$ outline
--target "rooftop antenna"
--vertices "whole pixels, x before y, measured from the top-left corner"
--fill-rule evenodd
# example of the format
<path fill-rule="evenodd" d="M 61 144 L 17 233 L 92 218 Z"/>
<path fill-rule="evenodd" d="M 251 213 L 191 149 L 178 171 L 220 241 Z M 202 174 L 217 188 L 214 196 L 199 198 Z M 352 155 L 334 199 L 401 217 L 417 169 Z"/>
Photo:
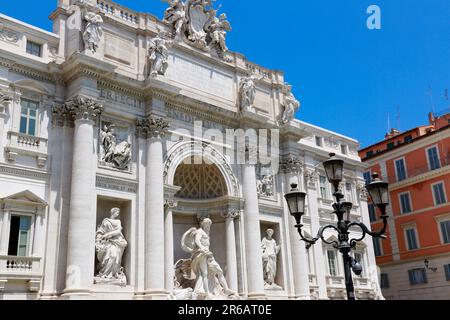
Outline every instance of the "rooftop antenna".
<path fill-rule="evenodd" d="M 445 99 L 448 101 L 449 99 L 448 89 L 445 89 L 444 94 Z"/>
<path fill-rule="evenodd" d="M 434 115 L 435 112 L 435 107 L 433 99 L 433 94 L 431 85 L 429 85 L 428 88 L 428 90 L 427 94 L 430 98 L 431 110 Z"/>
<path fill-rule="evenodd" d="M 400 131 L 401 131 L 400 128 L 400 107 L 401 106 L 397 105 L 396 114 L 397 112 L 396 117 L 396 124 L 397 128 L 396 129 Z"/>
<path fill-rule="evenodd" d="M 391 130 L 390 115 L 389 111 L 387 117 L 387 133 L 389 134 Z"/>

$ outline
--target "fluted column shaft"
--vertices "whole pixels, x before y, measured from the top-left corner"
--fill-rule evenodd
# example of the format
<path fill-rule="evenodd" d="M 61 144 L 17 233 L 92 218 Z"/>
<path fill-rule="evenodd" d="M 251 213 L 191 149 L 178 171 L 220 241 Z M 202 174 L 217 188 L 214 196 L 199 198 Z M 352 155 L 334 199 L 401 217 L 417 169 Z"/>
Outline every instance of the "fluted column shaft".
<path fill-rule="evenodd" d="M 258 197 L 256 187 L 256 178 L 255 165 L 248 163 L 243 165 L 243 195 L 245 203 L 244 206 L 244 212 L 245 246 L 247 266 L 247 277 L 248 299 L 260 299 L 265 297 L 262 258 L 260 226 Z"/>
<path fill-rule="evenodd" d="M 163 163 L 163 142 L 162 138 L 169 124 L 161 119 L 150 117 L 139 125 L 146 128 L 147 134 L 147 157 L 146 180 L 146 221 L 145 240 L 146 246 L 145 251 L 146 255 L 146 268 L 145 295 L 150 299 L 161 299 L 166 298 L 168 293 L 165 288 L 165 249 L 164 194 Z"/>
<path fill-rule="evenodd" d="M 228 284 L 229 288 L 233 291 L 237 292 L 238 288 L 237 260 L 235 228 L 234 220 L 238 217 L 240 211 L 234 211 L 226 213 L 224 216 L 225 220 L 226 251 L 227 271 L 226 277 Z"/>

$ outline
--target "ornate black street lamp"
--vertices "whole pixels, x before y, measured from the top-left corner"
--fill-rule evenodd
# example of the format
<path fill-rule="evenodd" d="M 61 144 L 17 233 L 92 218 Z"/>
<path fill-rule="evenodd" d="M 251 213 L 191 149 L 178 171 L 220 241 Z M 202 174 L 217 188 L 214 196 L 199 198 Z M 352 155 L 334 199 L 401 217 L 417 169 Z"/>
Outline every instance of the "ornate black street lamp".
<path fill-rule="evenodd" d="M 298 232 L 302 240 L 306 242 L 306 248 L 308 249 L 320 239 L 325 243 L 331 245 L 340 251 L 343 257 L 345 280 L 348 300 L 355 300 L 354 288 L 351 271 L 358 275 L 362 274 L 362 265 L 350 256 L 350 251 L 356 247 L 357 243 L 363 240 L 367 234 L 375 238 L 386 238 L 385 234 L 387 226 L 387 221 L 386 208 L 389 204 L 388 188 L 388 184 L 380 180 L 377 173 L 373 173 L 373 181 L 369 184 L 366 187 L 374 205 L 378 207 L 382 214 L 383 228 L 377 232 L 371 232 L 367 226 L 361 222 L 351 221 L 351 212 L 353 205 L 351 202 L 342 202 L 344 196 L 339 189 L 340 182 L 342 181 L 343 174 L 344 160 L 338 159 L 333 152 L 329 159 L 323 163 L 328 180 L 333 185 L 334 189 L 333 195 L 336 199 L 333 208 L 338 220 L 337 225 L 326 225 L 320 228 L 315 238 L 307 239 L 302 232 L 302 228 L 301 219 L 305 212 L 306 193 L 298 191 L 296 183 L 291 185 L 292 190 L 285 195 L 289 210 L 291 214 L 295 219 Z M 324 231 L 328 229 L 332 229 L 338 233 L 338 241 L 327 241 L 324 237 Z M 362 234 L 360 238 L 349 238 L 349 230 L 353 227 L 357 227 L 362 230 Z"/>

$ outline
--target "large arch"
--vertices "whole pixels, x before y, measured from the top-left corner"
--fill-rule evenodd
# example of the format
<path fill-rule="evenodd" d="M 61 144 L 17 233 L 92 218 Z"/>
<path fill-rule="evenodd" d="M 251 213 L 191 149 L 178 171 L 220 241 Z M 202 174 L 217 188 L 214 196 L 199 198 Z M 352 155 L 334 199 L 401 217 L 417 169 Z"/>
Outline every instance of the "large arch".
<path fill-rule="evenodd" d="M 171 148 L 167 153 L 164 166 L 164 183 L 168 185 L 174 185 L 174 180 L 177 169 L 186 159 L 190 159 L 192 157 L 200 156 L 210 164 L 212 164 L 216 166 L 222 175 L 226 185 L 227 192 L 226 196 L 236 197 L 240 197 L 240 190 L 238 180 L 233 171 L 231 165 L 224 155 L 208 143 L 196 141 L 179 142 Z"/>

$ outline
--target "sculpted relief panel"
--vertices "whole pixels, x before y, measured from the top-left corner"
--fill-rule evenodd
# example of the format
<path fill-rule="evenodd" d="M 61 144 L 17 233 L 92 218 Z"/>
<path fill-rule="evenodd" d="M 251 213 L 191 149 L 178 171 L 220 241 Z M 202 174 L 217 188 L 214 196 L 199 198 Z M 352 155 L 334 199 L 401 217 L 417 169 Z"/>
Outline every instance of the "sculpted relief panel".
<path fill-rule="evenodd" d="M 133 40 L 117 36 L 107 32 L 105 32 L 105 57 L 127 65 L 133 65 L 134 63 L 133 59 L 134 55 L 135 48 L 133 44 Z"/>
<path fill-rule="evenodd" d="M 111 122 L 103 121 L 100 133 L 100 164 L 106 166 L 125 171 L 130 170 L 130 167 L 132 156 L 131 150 L 130 136 L 128 127 L 117 125 Z"/>

